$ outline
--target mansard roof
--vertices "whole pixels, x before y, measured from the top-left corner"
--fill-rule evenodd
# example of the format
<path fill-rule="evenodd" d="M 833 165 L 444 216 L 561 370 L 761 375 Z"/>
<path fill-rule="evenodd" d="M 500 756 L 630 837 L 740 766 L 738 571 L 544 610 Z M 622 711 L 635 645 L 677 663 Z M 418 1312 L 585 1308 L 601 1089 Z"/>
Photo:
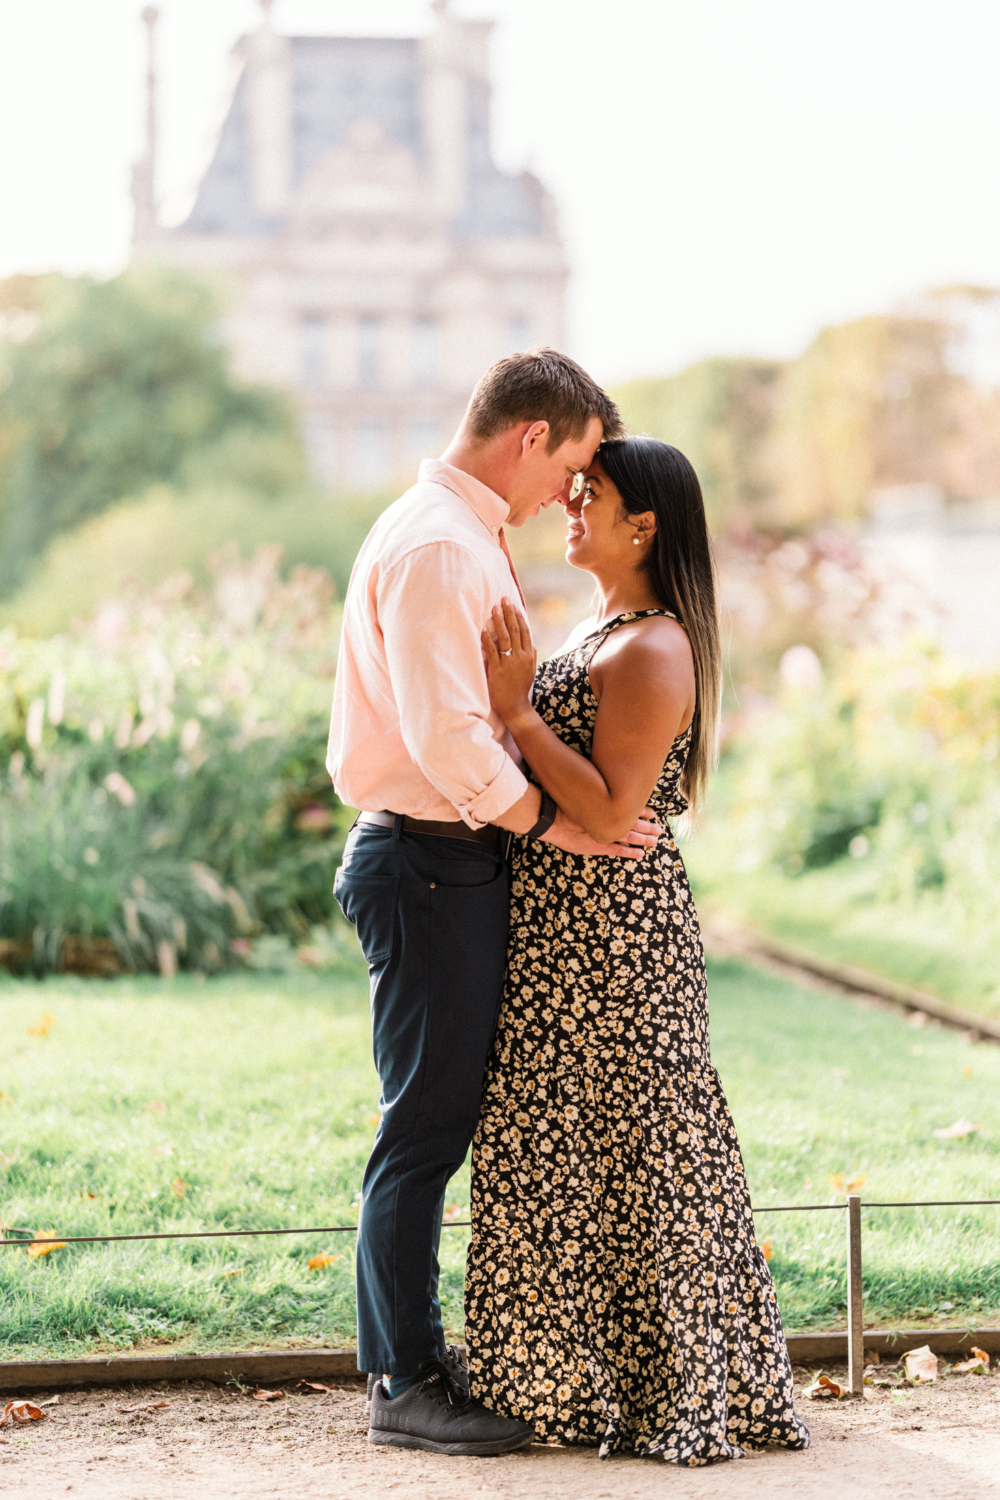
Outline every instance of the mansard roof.
<path fill-rule="evenodd" d="M 292 185 L 293 189 L 330 148 L 344 143 L 360 121 L 375 121 L 389 140 L 409 148 L 420 161 L 426 153 L 420 110 L 420 53 L 417 39 L 314 37 L 291 37 L 290 46 L 292 114 Z M 545 227 L 542 192 L 531 176 L 512 177 L 499 171 L 491 157 L 486 86 L 469 80 L 468 178 L 464 209 L 452 227 L 458 235 L 469 238 L 539 234 Z M 260 213 L 253 198 L 247 108 L 247 81 L 244 74 L 238 82 L 211 161 L 201 181 L 191 213 L 182 228 L 188 232 L 236 235 L 279 233 L 284 221 Z"/>

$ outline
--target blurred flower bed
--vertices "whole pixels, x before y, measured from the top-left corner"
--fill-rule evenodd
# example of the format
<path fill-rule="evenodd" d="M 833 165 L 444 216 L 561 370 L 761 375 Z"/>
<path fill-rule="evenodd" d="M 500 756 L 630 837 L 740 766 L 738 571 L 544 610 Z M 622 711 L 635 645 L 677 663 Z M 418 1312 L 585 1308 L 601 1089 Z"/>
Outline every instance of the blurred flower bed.
<path fill-rule="evenodd" d="M 904 647 L 866 646 L 843 651 L 825 663 L 805 644 L 786 650 L 772 697 L 755 701 L 735 718 L 704 836 L 704 852 L 692 847 L 693 865 L 723 906 L 775 927 L 794 921 L 809 942 L 825 920 L 834 939 L 863 962 L 888 971 L 908 959 L 892 949 L 896 941 L 950 958 L 951 980 L 940 963 L 924 971 L 932 986 L 995 1010 L 1000 954 L 1000 905 L 996 897 L 1000 863 L 1000 671 L 970 673 L 929 647 L 912 641 Z M 918 982 L 920 969 L 897 976 Z"/>
<path fill-rule="evenodd" d="M 212 560 L 210 589 L 197 591 L 188 573 L 172 577 L 155 590 L 107 602 L 81 630 L 40 641 L 0 632 L 0 963 L 37 973 L 67 968 L 85 972 L 215 970 L 237 963 L 277 966 L 297 960 L 323 966 L 331 957 L 332 880 L 343 837 L 341 812 L 323 764 L 340 621 L 325 570 L 297 567 L 286 581 L 279 574 L 280 548 L 262 546 L 248 563 L 231 550 Z"/>
<path fill-rule="evenodd" d="M 928 647 L 895 652 L 872 648 L 847 655 L 827 673 L 808 647 L 795 647 L 784 655 L 780 692 L 765 709 L 752 712 L 730 748 L 734 793 L 730 808 L 739 829 L 741 867 L 747 870 L 772 862 L 792 876 L 846 857 L 866 862 L 881 900 L 914 900 L 929 891 L 960 895 L 965 910 L 998 919 L 992 879 L 1000 863 L 1000 673 L 969 675 Z"/>

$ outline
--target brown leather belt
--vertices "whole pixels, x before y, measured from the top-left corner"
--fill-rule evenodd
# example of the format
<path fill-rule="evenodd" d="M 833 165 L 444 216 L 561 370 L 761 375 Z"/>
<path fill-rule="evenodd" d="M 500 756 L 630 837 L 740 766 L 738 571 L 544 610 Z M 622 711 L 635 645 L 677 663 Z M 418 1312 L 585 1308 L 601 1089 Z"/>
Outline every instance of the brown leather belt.
<path fill-rule="evenodd" d="M 502 854 L 508 837 L 506 831 L 491 825 L 476 829 L 470 827 L 462 821 L 423 820 L 402 815 L 402 832 L 472 841 L 487 846 Z M 361 811 L 355 823 L 391 828 L 395 825 L 397 815 L 389 811 Z"/>

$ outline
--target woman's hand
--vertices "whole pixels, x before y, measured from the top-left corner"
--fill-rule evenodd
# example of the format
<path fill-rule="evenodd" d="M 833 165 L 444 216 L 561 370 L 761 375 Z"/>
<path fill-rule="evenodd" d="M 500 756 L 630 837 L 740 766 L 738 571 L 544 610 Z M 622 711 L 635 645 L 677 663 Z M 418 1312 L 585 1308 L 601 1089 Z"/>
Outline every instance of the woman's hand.
<path fill-rule="evenodd" d="M 510 729 L 522 715 L 532 713 L 530 695 L 536 668 L 536 657 L 527 620 L 512 604 L 509 599 L 503 598 L 502 607 L 493 608 L 491 623 L 482 633 L 482 646 L 491 704 Z"/>

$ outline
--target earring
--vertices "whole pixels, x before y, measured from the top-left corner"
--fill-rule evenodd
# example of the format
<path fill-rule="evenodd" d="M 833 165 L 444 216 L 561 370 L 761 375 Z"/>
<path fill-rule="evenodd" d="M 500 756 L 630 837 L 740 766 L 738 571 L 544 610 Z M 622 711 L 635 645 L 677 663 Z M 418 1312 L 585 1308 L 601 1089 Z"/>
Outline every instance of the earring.
<path fill-rule="evenodd" d="M 633 545 L 642 545 L 643 539 L 641 535 L 633 538 Z"/>

